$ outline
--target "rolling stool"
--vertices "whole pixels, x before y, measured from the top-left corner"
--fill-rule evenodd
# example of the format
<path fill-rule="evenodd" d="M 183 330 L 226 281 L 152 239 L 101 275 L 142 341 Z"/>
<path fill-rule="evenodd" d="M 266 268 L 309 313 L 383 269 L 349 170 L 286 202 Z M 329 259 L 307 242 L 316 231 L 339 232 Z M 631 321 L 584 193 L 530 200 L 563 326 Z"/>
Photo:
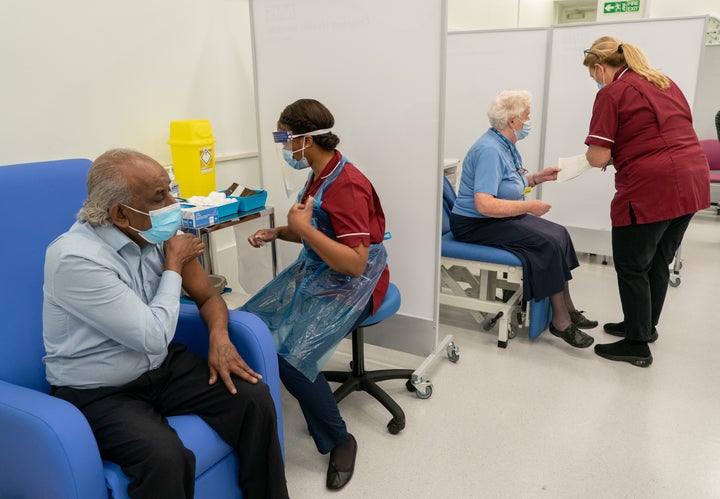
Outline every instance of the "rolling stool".
<path fill-rule="evenodd" d="M 411 383 L 413 369 L 387 369 L 371 371 L 365 371 L 364 362 L 364 328 L 378 323 L 395 314 L 400 307 L 401 299 L 399 289 L 390 282 L 385 298 L 375 314 L 368 317 L 352 332 L 352 360 L 351 365 L 352 371 L 327 371 L 323 373 L 328 381 L 342 383 L 334 392 L 335 399 L 338 403 L 353 391 L 365 391 L 371 395 L 384 406 L 392 414 L 392 418 L 387 425 L 388 431 L 392 434 L 396 434 L 405 427 L 405 414 L 399 405 L 379 386 L 376 382 L 392 379 L 407 379 L 406 387 L 411 391 L 415 391 L 415 387 Z"/>

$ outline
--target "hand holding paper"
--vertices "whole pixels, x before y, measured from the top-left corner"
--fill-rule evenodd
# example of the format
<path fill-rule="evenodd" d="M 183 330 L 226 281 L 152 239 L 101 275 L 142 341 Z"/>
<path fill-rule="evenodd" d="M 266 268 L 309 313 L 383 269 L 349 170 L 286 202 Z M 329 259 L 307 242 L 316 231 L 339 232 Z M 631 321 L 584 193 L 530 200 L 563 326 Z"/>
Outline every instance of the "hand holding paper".
<path fill-rule="evenodd" d="M 576 156 L 561 158 L 559 158 L 559 166 L 561 169 L 557 176 L 557 181 L 562 182 L 573 179 L 586 171 L 591 169 L 592 167 L 588 162 L 584 153 Z"/>

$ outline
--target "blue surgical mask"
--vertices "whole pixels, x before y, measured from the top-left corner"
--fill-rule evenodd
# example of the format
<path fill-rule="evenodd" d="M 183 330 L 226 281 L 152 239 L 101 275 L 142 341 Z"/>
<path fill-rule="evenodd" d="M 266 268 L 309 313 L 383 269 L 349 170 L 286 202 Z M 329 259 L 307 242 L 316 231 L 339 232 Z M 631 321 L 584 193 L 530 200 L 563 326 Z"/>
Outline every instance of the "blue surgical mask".
<path fill-rule="evenodd" d="M 603 83 L 601 83 L 596 81 L 596 82 L 598 89 L 599 90 L 600 90 L 606 86 L 604 72 L 603 73 Z M 595 66 L 595 76 L 597 72 L 597 70 L 599 66 Z"/>
<path fill-rule="evenodd" d="M 146 213 L 126 205 L 122 205 L 138 213 L 144 214 L 149 216 L 151 223 L 151 228 L 145 231 L 141 231 L 131 226 L 129 228 L 136 231 L 143 239 L 152 244 L 161 243 L 171 238 L 181 226 L 182 218 L 181 208 L 179 203 L 174 203 L 162 208 Z"/>
<path fill-rule="evenodd" d="M 521 140 L 527 137 L 532 127 L 531 121 L 527 120 L 529 121 L 524 122 L 521 130 L 514 130 L 515 134 L 517 140 Z"/>
<path fill-rule="evenodd" d="M 310 167 L 309 163 L 304 155 L 304 147 L 300 150 L 303 151 L 303 155 L 300 160 L 296 160 L 293 158 L 293 154 L 299 151 L 292 151 L 288 149 L 282 149 L 283 158 L 289 166 L 296 170 L 300 170 L 305 169 Z"/>

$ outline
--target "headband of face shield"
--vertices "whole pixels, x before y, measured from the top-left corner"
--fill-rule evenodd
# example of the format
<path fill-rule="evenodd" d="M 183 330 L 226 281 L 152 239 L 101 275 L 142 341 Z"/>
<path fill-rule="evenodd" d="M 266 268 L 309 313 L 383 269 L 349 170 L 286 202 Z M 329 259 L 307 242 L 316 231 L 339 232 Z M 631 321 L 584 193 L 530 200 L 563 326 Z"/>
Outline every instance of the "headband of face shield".
<path fill-rule="evenodd" d="M 303 147 L 296 150 L 292 150 L 292 139 L 301 137 L 321 135 L 330 132 L 331 128 L 327 128 L 301 134 L 293 134 L 289 131 L 279 131 L 273 132 L 273 138 L 274 142 L 282 147 L 282 156 L 284 161 L 292 168 L 296 170 L 306 169 L 310 166 L 304 154 L 306 147 L 303 141 Z M 294 154 L 298 152 L 302 152 L 302 157 L 298 160 L 294 159 Z"/>

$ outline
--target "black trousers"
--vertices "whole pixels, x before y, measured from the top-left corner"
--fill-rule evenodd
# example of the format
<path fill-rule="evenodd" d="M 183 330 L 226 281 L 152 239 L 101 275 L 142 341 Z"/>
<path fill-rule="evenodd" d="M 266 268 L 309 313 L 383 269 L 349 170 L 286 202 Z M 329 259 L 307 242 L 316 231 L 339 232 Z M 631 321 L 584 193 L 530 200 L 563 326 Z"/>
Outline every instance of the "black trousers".
<path fill-rule="evenodd" d="M 669 266 L 682 241 L 685 232 L 694 213 L 668 220 L 646 224 L 634 224 L 622 227 L 612 227 L 612 243 L 614 264 L 617 275 L 618 286 L 624 317 L 626 339 L 638 341 L 648 341 L 653 327 L 658 324 L 665 299 L 669 282 Z"/>
<path fill-rule="evenodd" d="M 165 499 L 193 498 L 195 475 L 195 456 L 182 443 L 165 418 L 169 416 L 193 413 L 199 416 L 236 450 L 240 461 L 239 480 L 244 496 L 250 498 L 288 498 L 283 462 L 277 429 L 275 408 L 267 385 L 261 382 L 251 384 L 233 376 L 238 393 L 233 396 L 220 380 L 213 385 L 208 385 L 209 369 L 206 359 L 185 351 L 184 345 L 171 345 L 168 356 L 161 366 L 122 386 L 91 389 L 76 389 L 65 387 L 53 387 L 53 395 L 66 400 L 79 408 L 88 420 L 99 446 L 101 456 L 120 465 L 125 473 L 134 479 L 128 487 L 130 498 Z"/>

